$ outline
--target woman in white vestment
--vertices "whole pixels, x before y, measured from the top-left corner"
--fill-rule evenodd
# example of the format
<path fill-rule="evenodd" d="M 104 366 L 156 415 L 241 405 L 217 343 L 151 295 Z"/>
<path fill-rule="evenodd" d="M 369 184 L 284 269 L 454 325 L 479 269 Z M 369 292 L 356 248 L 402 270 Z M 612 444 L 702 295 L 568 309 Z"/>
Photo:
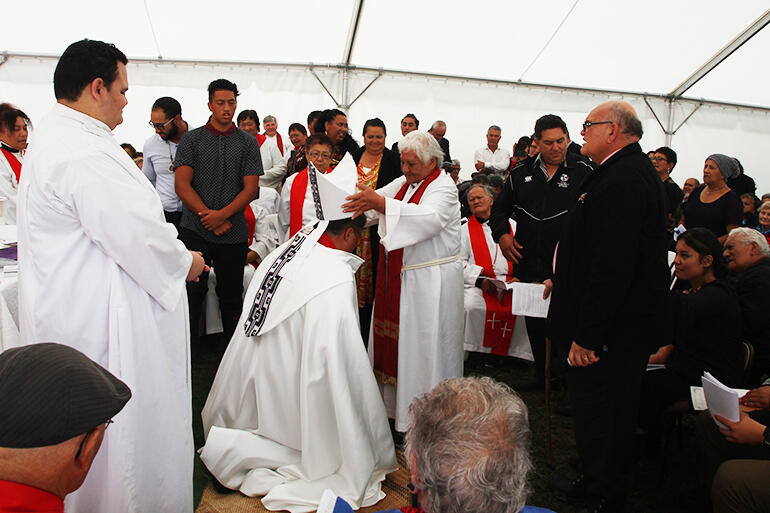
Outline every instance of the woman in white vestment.
<path fill-rule="evenodd" d="M 494 242 L 488 222 L 494 198 L 491 187 L 481 184 L 475 184 L 468 191 L 468 201 L 471 212 L 470 220 L 462 226 L 462 242 L 460 258 L 463 264 L 465 324 L 464 337 L 464 350 L 489 353 L 494 351 L 490 344 L 484 345 L 485 329 L 489 329 L 490 321 L 493 327 L 497 321 L 488 319 L 487 310 L 487 301 L 495 298 L 485 299 L 484 291 L 493 296 L 501 294 L 491 281 L 484 279 L 482 263 L 477 261 L 472 242 L 472 233 L 483 234 L 483 242 L 476 250 L 486 250 L 485 258 L 489 258 L 496 279 L 506 283 L 513 280 L 510 262 L 504 257 L 498 245 Z M 508 347 L 494 353 L 513 356 L 528 360 L 533 359 L 525 324 L 522 319 L 506 319 L 501 321 L 499 327 Z M 509 220 L 511 233 L 515 233 L 515 221 Z"/>

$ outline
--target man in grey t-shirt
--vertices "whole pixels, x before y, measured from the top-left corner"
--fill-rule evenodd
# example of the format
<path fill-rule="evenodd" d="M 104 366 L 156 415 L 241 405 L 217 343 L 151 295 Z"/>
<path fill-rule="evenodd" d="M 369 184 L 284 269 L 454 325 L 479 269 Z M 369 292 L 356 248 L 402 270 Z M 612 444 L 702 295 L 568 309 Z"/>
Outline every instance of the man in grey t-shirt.
<path fill-rule="evenodd" d="M 238 87 L 227 79 L 217 79 L 208 86 L 209 99 L 208 106 L 212 114 L 207 124 L 185 134 L 179 144 L 174 162 L 176 192 L 184 205 L 178 234 L 189 250 L 201 251 L 207 263 L 216 269 L 217 282 L 216 291 L 219 298 L 225 341 L 229 341 L 234 331 L 241 312 L 243 285 L 243 269 L 248 248 L 249 231 L 244 211 L 256 196 L 260 176 L 263 172 L 259 146 L 255 138 L 234 126 L 233 117 L 237 108 Z M 197 336 L 201 311 L 207 288 L 207 276 L 201 276 L 200 281 L 187 284 L 190 309 L 191 335 Z"/>

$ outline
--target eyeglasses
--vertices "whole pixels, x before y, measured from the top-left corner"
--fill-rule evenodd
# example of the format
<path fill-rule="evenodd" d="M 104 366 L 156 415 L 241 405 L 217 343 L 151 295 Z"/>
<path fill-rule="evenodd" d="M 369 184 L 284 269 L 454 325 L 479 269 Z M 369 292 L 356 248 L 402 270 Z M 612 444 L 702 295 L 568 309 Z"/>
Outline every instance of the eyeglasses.
<path fill-rule="evenodd" d="M 331 153 L 327 152 L 312 151 L 308 153 L 308 157 L 315 158 L 322 157 L 326 159 L 328 159 L 332 157 Z"/>
<path fill-rule="evenodd" d="M 80 444 L 77 452 L 75 456 L 75 460 L 79 457 L 82 452 L 84 444 L 88 437 L 90 432 L 86 433 L 82 440 Z M 114 422 L 112 419 L 108 419 L 104 424 L 105 424 L 105 430 L 106 430 L 108 426 Z"/>
<path fill-rule="evenodd" d="M 148 122 L 150 126 L 154 128 L 154 129 L 161 130 L 165 128 L 174 121 L 174 118 L 171 118 L 171 119 L 164 123 L 154 123 L 151 121 Z"/>
<path fill-rule="evenodd" d="M 667 158 L 663 157 L 654 156 L 650 158 L 652 159 L 650 160 L 655 161 L 661 161 L 668 162 Z"/>
<path fill-rule="evenodd" d="M 613 121 L 602 121 L 598 122 L 586 121 L 582 124 L 583 130 L 587 130 L 590 127 L 595 125 L 606 124 L 610 124 L 615 122 Z"/>

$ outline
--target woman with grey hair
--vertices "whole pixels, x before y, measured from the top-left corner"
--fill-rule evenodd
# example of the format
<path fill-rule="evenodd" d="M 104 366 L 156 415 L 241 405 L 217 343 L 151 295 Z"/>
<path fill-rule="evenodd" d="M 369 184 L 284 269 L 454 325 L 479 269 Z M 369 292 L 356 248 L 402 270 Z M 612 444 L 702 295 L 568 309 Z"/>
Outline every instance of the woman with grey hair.
<path fill-rule="evenodd" d="M 705 160 L 703 175 L 703 184 L 692 192 L 683 209 L 682 223 L 688 230 L 698 227 L 708 228 L 718 237 L 720 242 L 724 243 L 730 230 L 741 225 L 743 217 L 743 205 L 738 195 L 729 188 L 727 181 L 741 173 L 736 159 L 722 154 L 712 154 Z"/>
<path fill-rule="evenodd" d="M 371 220 L 379 223 L 378 230 L 380 241 L 372 327 L 369 348 L 373 360 L 374 372 L 381 384 L 388 415 L 395 417 L 396 431 L 405 432 L 407 425 L 407 408 L 413 397 L 427 391 L 444 379 L 463 375 L 462 330 L 463 326 L 462 265 L 459 260 L 461 231 L 460 208 L 456 186 L 451 178 L 441 170 L 443 152 L 434 137 L 426 132 L 412 131 L 399 141 L 402 175 L 376 191 L 368 188 L 349 197 L 342 209 L 357 216 L 365 213 Z"/>

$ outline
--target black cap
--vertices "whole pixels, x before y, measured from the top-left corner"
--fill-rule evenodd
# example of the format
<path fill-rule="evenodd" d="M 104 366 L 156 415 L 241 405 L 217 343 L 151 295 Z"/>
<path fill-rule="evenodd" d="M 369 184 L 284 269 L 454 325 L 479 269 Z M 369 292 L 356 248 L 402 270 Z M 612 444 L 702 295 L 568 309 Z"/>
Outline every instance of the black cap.
<path fill-rule="evenodd" d="M 120 411 L 131 397 L 131 392 L 128 386 L 105 369 L 74 348 L 56 343 L 41 343 L 7 350 L 0 355 L 0 434 L 0 447 L 11 448 L 29 448 L 55 445 L 87 432 L 110 419 Z"/>

